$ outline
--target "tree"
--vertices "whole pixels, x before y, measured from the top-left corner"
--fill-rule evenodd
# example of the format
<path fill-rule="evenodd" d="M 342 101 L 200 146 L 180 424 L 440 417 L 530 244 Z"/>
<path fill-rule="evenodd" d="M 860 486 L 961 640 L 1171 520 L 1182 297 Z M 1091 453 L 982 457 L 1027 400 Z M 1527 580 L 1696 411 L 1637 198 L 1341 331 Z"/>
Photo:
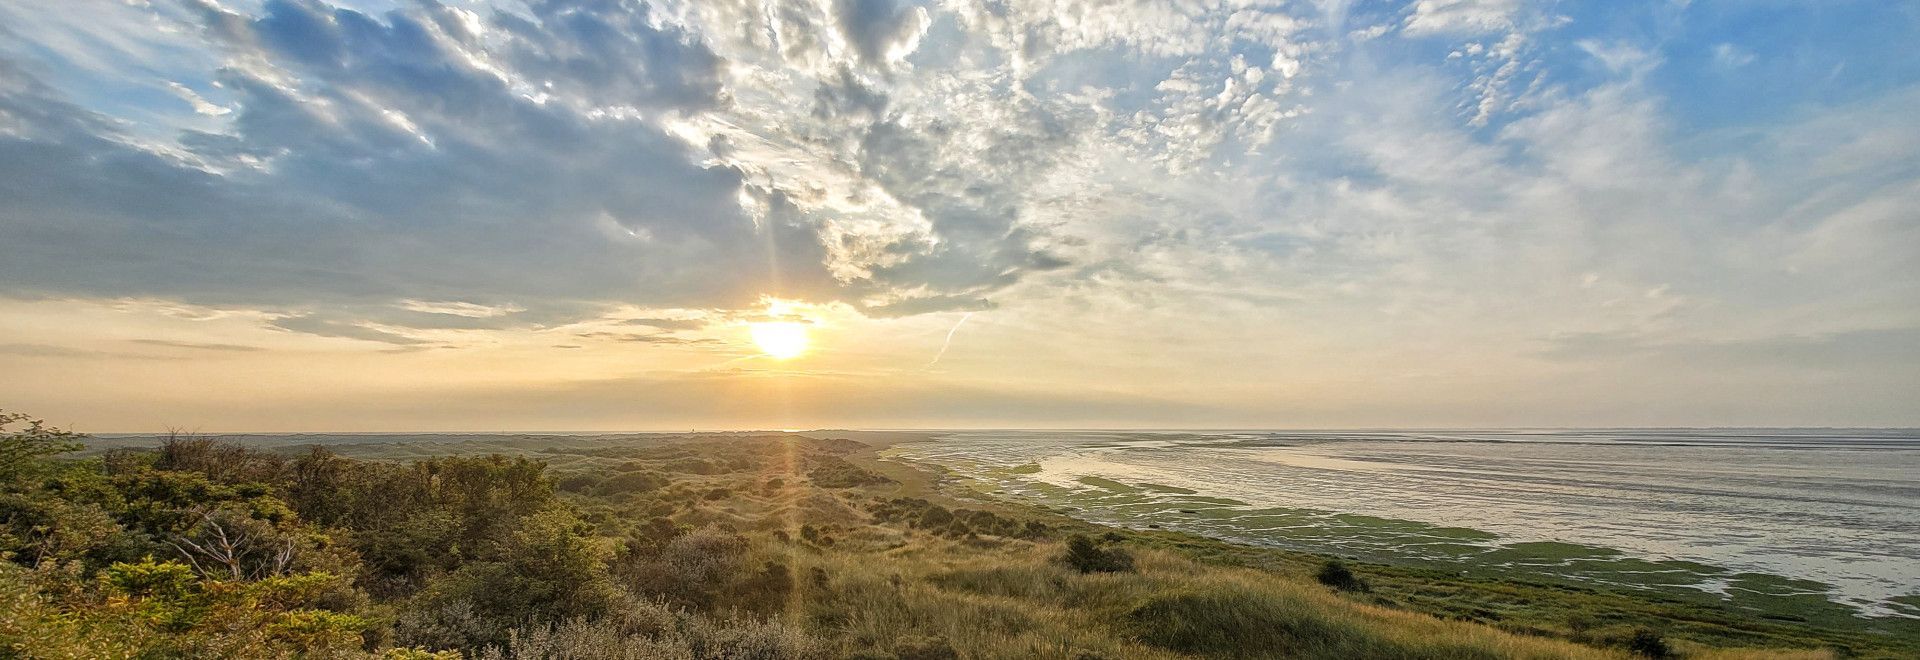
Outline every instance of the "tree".
<path fill-rule="evenodd" d="M 297 546 L 269 522 L 253 518 L 247 511 L 232 506 L 200 509 L 199 519 L 187 533 L 169 541 L 200 574 L 234 580 L 254 580 L 285 575 L 291 570 Z"/>
<path fill-rule="evenodd" d="M 30 471 L 41 458 L 77 450 L 83 446 L 79 441 L 82 435 L 64 430 L 46 426 L 44 422 L 21 413 L 10 413 L 0 409 L 0 482 L 13 482 Z"/>

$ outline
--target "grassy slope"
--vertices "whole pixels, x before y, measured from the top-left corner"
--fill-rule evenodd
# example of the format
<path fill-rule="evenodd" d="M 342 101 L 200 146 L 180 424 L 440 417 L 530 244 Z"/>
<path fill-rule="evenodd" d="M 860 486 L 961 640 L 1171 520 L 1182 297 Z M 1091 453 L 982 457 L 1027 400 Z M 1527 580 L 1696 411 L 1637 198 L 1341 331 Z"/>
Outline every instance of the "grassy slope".
<path fill-rule="evenodd" d="M 871 445 L 844 455 L 849 462 L 890 478 L 893 483 L 827 489 L 807 478 L 806 441 L 790 436 L 775 440 L 625 437 L 556 442 L 553 438 L 512 438 L 422 446 L 407 443 L 336 446 L 342 454 L 371 458 L 411 458 L 430 453 L 528 453 L 547 459 L 560 477 L 645 467 L 670 474 L 675 482 L 660 493 L 623 497 L 580 495 L 575 500 L 597 523 L 615 529 L 672 501 L 674 520 L 687 524 L 724 524 L 751 534 L 757 556 L 788 565 L 798 580 L 786 604 L 753 606 L 829 639 L 843 655 L 891 648 L 899 657 L 940 657 L 944 643 L 967 657 L 1178 657 L 1184 654 L 1251 657 L 1623 657 L 1618 645 L 1637 627 L 1662 629 L 1688 657 L 1832 657 L 1831 648 L 1868 657 L 1913 657 L 1914 640 L 1762 620 L 1696 603 L 1661 602 L 1567 585 L 1445 575 L 1415 569 L 1369 565 L 1356 568 L 1374 587 L 1370 594 L 1338 594 L 1306 578 L 1325 558 L 1170 533 L 1109 530 L 1018 505 L 986 500 L 918 468 L 880 459 Z M 895 497 L 921 498 L 948 509 L 983 510 L 1051 525 L 1055 531 L 1036 541 L 990 535 L 948 536 L 901 521 L 872 523 L 874 502 Z M 1072 530 L 1115 531 L 1140 559 L 1135 573 L 1082 575 L 1055 563 L 1059 535 Z M 627 449 L 682 443 L 697 456 L 762 441 L 788 444 L 786 454 L 745 471 L 690 474 L 684 459 L 635 460 Z M 881 447 L 909 435 L 855 436 Z M 802 527 L 810 527 L 832 544 L 802 539 Z"/>
<path fill-rule="evenodd" d="M 1555 637 L 1602 645 L 1618 641 L 1638 628 L 1653 628 L 1699 651 L 1716 647 L 1787 648 L 1834 651 L 1841 657 L 1886 658 L 1920 658 L 1920 622 L 1910 619 L 1840 620 L 1830 617 L 1796 621 L 1770 618 L 1728 606 L 1706 594 L 1688 597 L 1668 593 L 1622 592 L 1506 571 L 1481 571 L 1462 575 L 1416 567 L 1369 564 L 1354 567 L 1374 587 L 1366 600 L 1379 605 L 1450 619 L 1482 623 L 1524 635 Z M 1118 530 L 1136 544 L 1173 551 L 1206 564 L 1253 568 L 1306 582 L 1327 556 L 1244 545 L 1172 531 Z M 848 460 L 911 483 L 906 488 L 955 505 L 978 507 L 983 496 L 977 489 L 960 486 L 937 487 L 938 476 L 878 456 L 890 443 L 913 439 L 897 435 L 863 439 L 873 448 Z"/>

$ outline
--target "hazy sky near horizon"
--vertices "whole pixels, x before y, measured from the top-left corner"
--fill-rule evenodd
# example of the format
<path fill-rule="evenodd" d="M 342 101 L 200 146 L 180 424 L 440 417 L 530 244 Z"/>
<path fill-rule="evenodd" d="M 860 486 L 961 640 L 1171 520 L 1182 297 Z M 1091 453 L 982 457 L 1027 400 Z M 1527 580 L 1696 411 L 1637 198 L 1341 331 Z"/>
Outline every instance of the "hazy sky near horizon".
<path fill-rule="evenodd" d="M 85 431 L 558 430 L 821 427 L 1268 427 L 1794 425 L 1920 426 L 1920 3 L 1857 0 L 1562 1 L 606 0 L 0 0 L 0 405 Z M 800 357 L 777 361 L 749 340 L 753 323 L 802 323 L 812 343 Z"/>

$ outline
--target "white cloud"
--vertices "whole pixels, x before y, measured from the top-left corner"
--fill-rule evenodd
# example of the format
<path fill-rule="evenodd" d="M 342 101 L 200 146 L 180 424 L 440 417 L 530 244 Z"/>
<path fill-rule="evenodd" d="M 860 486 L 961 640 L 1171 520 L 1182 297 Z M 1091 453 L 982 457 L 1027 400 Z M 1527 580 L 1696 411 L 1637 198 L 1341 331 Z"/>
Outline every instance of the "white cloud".
<path fill-rule="evenodd" d="M 237 10 L 199 3 L 194 18 L 120 5 L 108 24 L 191 27 L 162 41 L 198 44 L 189 58 L 157 46 L 87 47 L 81 26 L 34 11 L 37 46 L 69 55 L 90 78 L 8 47 L 0 63 L 0 294 L 22 297 L 165 300 L 188 309 L 244 310 L 273 339 L 413 350 L 595 332 L 596 341 L 690 348 L 707 321 L 763 312 L 768 296 L 814 303 L 877 329 L 937 312 L 982 310 L 962 333 L 1008 354 L 1045 353 L 999 368 L 957 345 L 941 368 L 1009 382 L 1049 367 L 1060 386 L 1092 364 L 1147 383 L 1217 381 L 1216 394 L 1255 406 L 1280 376 L 1423 383 L 1444 391 L 1515 387 L 1618 345 L 1668 348 L 1846 343 L 1853 332 L 1918 326 L 1914 263 L 1917 133 L 1903 117 L 1917 92 L 1892 90 L 1723 128 L 1692 126 L 1649 75 L 1672 52 L 1640 35 L 1597 28 L 1571 43 L 1538 4 L 1434 0 L 1385 6 L 1351 3 L 809 0 L 537 1 L 507 12 L 430 4 L 367 15 L 315 0 Z M 162 101 L 139 112 L 109 103 L 129 76 Z M 132 52 L 155 56 L 165 77 L 116 69 Z M 41 361 L 56 341 L 5 341 Z M 1723 43 L 1722 65 L 1752 63 L 1751 54 Z M 927 321 L 933 342 L 952 317 Z M 908 351 L 923 365 L 933 343 Z"/>
<path fill-rule="evenodd" d="M 1730 43 L 1720 43 L 1713 47 L 1713 55 L 1715 60 L 1720 66 L 1731 69 L 1743 67 L 1755 61 L 1756 55 L 1750 51 Z"/>
<path fill-rule="evenodd" d="M 1473 35 L 1500 32 L 1514 27 L 1516 17 L 1521 7 L 1521 0 L 1419 0 L 1414 3 L 1404 25 L 1404 32 L 1410 35 L 1438 34 Z"/>

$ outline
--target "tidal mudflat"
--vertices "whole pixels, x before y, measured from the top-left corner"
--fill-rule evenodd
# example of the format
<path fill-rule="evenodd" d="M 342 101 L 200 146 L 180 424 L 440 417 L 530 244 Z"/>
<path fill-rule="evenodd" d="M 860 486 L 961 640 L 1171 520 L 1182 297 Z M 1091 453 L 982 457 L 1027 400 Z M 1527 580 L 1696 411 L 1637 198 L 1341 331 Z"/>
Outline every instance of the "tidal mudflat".
<path fill-rule="evenodd" d="M 895 457 L 939 466 L 983 490 L 1108 524 L 1189 532 L 1233 541 L 1475 573 L 1517 574 L 1658 593 L 1668 597 L 1721 599 L 1764 615 L 1814 620 L 1848 617 L 1920 619 L 1920 437 L 1913 432 L 1874 430 L 1636 430 L 1433 432 L 956 432 L 890 449 Z"/>

